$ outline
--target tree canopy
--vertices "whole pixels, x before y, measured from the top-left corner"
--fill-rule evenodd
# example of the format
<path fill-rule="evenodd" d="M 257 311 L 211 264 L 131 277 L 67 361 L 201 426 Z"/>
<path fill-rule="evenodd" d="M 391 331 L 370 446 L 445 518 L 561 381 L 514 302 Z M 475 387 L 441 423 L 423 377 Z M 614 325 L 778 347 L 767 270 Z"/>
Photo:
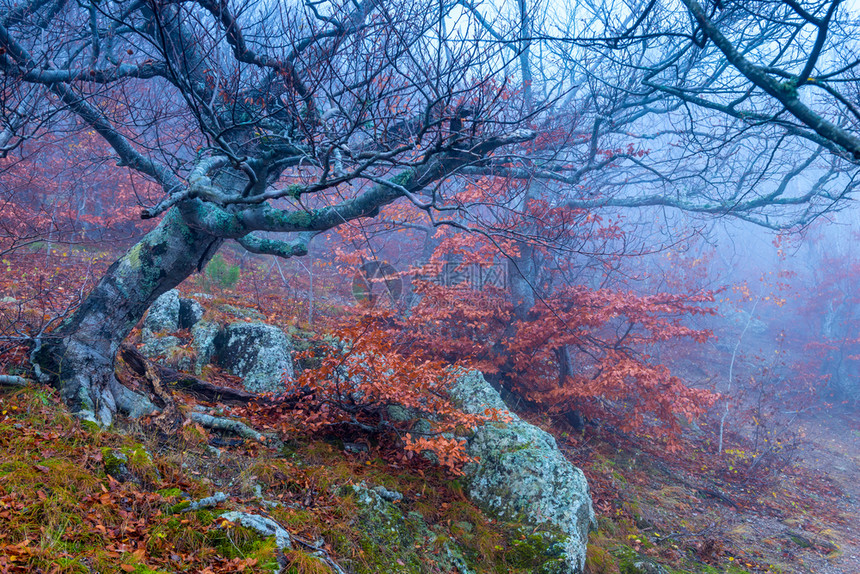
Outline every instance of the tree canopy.
<path fill-rule="evenodd" d="M 578 291 L 580 270 L 610 264 L 614 253 L 657 248 L 631 244 L 611 219 L 625 209 L 647 218 L 656 210 L 675 209 L 705 217 L 735 216 L 774 228 L 803 224 L 841 204 L 855 189 L 860 146 L 856 134 L 856 49 L 850 39 L 855 26 L 845 5 L 835 2 L 672 2 L 491 5 L 471 2 L 346 1 L 289 3 L 276 1 L 70 2 L 63 0 L 9 1 L 0 6 L 1 148 L 7 159 L 25 156 L 58 133 L 98 139 L 133 180 L 157 192 L 141 195 L 140 217 L 161 222 L 113 265 L 77 310 L 50 338 L 34 340 L 34 361 L 42 375 L 59 381 L 72 410 L 105 423 L 135 400 L 110 374 L 119 345 L 157 297 L 204 267 L 225 241 L 234 240 L 250 252 L 288 257 L 306 255 L 310 240 L 328 230 L 376 217 L 392 203 L 405 206 L 393 224 L 476 233 L 485 249 L 502 253 L 513 265 L 514 316 L 532 321 L 548 312 L 556 319 L 580 305 L 612 307 L 612 296 Z M 27 242 L 27 230 L 7 225 L 10 246 Z M 566 352 L 571 336 L 560 336 L 552 351 Z"/>

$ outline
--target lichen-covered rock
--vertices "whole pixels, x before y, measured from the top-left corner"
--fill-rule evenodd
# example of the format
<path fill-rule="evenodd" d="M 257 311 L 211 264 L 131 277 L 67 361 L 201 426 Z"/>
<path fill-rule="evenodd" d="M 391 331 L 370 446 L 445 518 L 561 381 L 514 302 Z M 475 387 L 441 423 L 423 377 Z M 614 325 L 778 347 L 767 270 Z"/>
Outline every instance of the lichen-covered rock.
<path fill-rule="evenodd" d="M 163 333 L 176 331 L 179 327 L 180 301 L 179 292 L 175 289 L 166 292 L 156 299 L 150 307 L 143 326 L 144 331 L 148 331 L 151 333 Z"/>
<path fill-rule="evenodd" d="M 202 319 L 204 312 L 203 306 L 193 299 L 181 297 L 178 290 L 174 289 L 164 293 L 153 302 L 149 309 L 143 325 L 143 330 L 152 333 L 166 333 L 173 332 L 179 329 L 189 329 Z"/>
<path fill-rule="evenodd" d="M 208 321 L 200 321 L 191 328 L 192 338 L 192 346 L 195 352 L 195 362 L 193 367 L 195 374 L 200 375 L 203 367 L 211 362 L 212 358 L 217 352 L 215 341 L 221 330 L 219 323 Z"/>
<path fill-rule="evenodd" d="M 393 492 L 381 487 L 373 489 L 362 484 L 345 487 L 346 491 L 354 496 L 358 509 L 356 525 L 366 539 L 361 543 L 365 550 L 365 558 L 370 560 L 376 566 L 385 568 L 384 572 L 395 574 L 404 574 L 423 571 L 416 548 L 438 548 L 436 555 L 436 563 L 440 571 L 464 574 L 473 574 L 460 547 L 452 540 L 435 532 L 418 512 L 404 512 L 385 495 Z"/>
<path fill-rule="evenodd" d="M 488 384 L 480 372 L 470 371 L 461 375 L 451 390 L 452 399 L 467 413 L 483 413 L 487 408 L 498 409 L 510 422 L 488 422 L 478 427 L 468 441 L 468 453 L 480 461 L 465 468 L 470 499 L 502 519 L 524 521 L 546 528 L 551 544 L 560 543 L 563 547 L 562 557 L 555 571 L 561 574 L 581 573 L 584 567 L 588 532 L 595 526 L 595 518 L 587 482 L 582 471 L 572 465 L 559 450 L 553 437 L 509 411 L 497 391 Z"/>
<path fill-rule="evenodd" d="M 202 318 L 205 311 L 204 307 L 198 302 L 193 299 L 183 298 L 179 299 L 180 304 L 178 316 L 178 325 L 180 329 L 192 329 Z"/>
<path fill-rule="evenodd" d="M 154 302 L 143 325 L 141 353 L 150 358 L 166 358 L 171 366 L 180 370 L 192 370 L 199 375 L 206 364 L 214 363 L 236 376 L 242 377 L 245 388 L 253 392 L 280 392 L 283 388 L 282 380 L 285 374 L 290 377 L 294 376 L 289 340 L 280 328 L 260 322 L 238 321 L 223 327 L 217 322 L 202 320 L 206 309 L 196 300 L 179 297 L 178 290 L 171 290 L 160 297 Z M 260 313 L 254 310 L 222 304 L 221 311 L 230 312 L 238 317 L 263 317 Z M 181 329 L 191 329 L 193 354 L 182 348 L 183 341 L 172 333 Z"/>
<path fill-rule="evenodd" d="M 106 473 L 123 482 L 129 474 L 127 466 L 128 462 L 128 457 L 119 450 L 108 448 L 102 448 L 102 460 Z"/>
<path fill-rule="evenodd" d="M 176 331 L 179 327 L 180 300 L 178 291 L 174 289 L 163 294 L 152 304 L 144 321 L 141 338 L 143 344 L 141 351 L 144 355 L 150 358 L 169 356 L 173 348 L 177 347 L 182 342 L 176 337 L 167 334 Z"/>
<path fill-rule="evenodd" d="M 280 392 L 283 388 L 283 378 L 285 374 L 290 378 L 294 375 L 289 342 L 282 330 L 277 327 L 260 322 L 238 322 L 230 324 L 223 332 L 218 334 L 213 342 L 217 350 L 216 363 L 232 374 L 242 377 L 245 388 L 252 392 Z"/>
<path fill-rule="evenodd" d="M 164 335 L 144 332 L 142 336 L 143 345 L 140 350 L 143 355 L 149 358 L 164 357 L 170 357 L 172 353 L 177 347 L 181 345 L 181 340 L 177 337 L 170 335 Z"/>

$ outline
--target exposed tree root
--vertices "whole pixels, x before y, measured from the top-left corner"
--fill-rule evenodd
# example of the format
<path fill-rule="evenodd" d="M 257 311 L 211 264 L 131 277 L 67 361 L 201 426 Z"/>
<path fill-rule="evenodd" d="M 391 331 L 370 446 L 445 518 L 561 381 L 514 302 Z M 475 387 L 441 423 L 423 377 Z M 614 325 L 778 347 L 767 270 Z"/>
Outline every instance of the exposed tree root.
<path fill-rule="evenodd" d="M 204 427 L 233 433 L 244 438 L 254 440 L 268 446 L 275 448 L 277 445 L 277 441 L 270 439 L 258 431 L 238 420 L 221 417 L 217 417 L 209 414 L 198 412 L 190 412 L 187 417 L 192 421 L 199 424 Z"/>
<path fill-rule="evenodd" d="M 159 413 L 160 409 L 146 396 L 142 394 L 131 390 L 121 378 L 121 374 L 118 371 L 110 382 L 110 390 L 112 391 L 118 410 L 135 419 L 145 416 Z"/>
<path fill-rule="evenodd" d="M 169 390 L 166 389 L 157 371 L 152 363 L 144 363 L 144 378 L 148 383 L 153 396 L 157 399 L 160 405 L 162 411 L 153 418 L 153 422 L 158 429 L 168 436 L 181 427 L 185 417 L 178 408 Z"/>
<path fill-rule="evenodd" d="M 161 381 L 168 385 L 184 391 L 196 397 L 212 402 L 220 402 L 228 404 L 245 404 L 253 400 L 266 400 L 256 394 L 241 390 L 218 386 L 193 376 L 152 362 L 145 358 L 139 351 L 128 345 L 122 345 L 120 353 L 121 357 L 133 372 L 141 376 L 146 376 L 147 365 L 150 365 Z"/>
<path fill-rule="evenodd" d="M 24 377 L 11 375 L 0 375 L 0 386 L 22 387 L 34 384 L 33 381 Z"/>
<path fill-rule="evenodd" d="M 121 349 L 121 357 L 132 371 L 146 380 L 154 397 L 160 405 L 160 413 L 152 420 L 166 435 L 177 430 L 186 418 L 191 421 L 207 428 L 232 433 L 276 449 L 280 441 L 269 438 L 241 421 L 193 411 L 184 415 L 178 408 L 171 392 L 167 387 L 168 382 L 176 387 L 211 401 L 235 402 L 244 403 L 262 398 L 252 393 L 217 386 L 197 378 L 157 364 L 147 359 L 134 348 L 124 345 Z"/>

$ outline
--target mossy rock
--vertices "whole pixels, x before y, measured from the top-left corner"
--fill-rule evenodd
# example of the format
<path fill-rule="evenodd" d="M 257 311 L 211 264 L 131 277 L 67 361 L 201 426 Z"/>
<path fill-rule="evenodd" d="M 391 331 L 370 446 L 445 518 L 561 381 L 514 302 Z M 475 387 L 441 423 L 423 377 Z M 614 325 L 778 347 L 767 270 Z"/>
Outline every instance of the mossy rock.
<path fill-rule="evenodd" d="M 504 521 L 530 524 L 534 531 L 553 541 L 548 545 L 564 547 L 564 566 L 556 571 L 568 574 L 581 573 L 584 567 L 588 532 L 597 525 L 587 482 L 583 472 L 571 464 L 559 449 L 554 438 L 547 432 L 525 421 L 507 409 L 499 394 L 478 371 L 468 371 L 460 375 L 450 391 L 452 399 L 467 413 L 480 414 L 489 409 L 497 409 L 505 420 L 480 424 L 468 439 L 467 452 L 479 462 L 467 465 L 464 469 L 469 498 L 484 510 Z"/>
<path fill-rule="evenodd" d="M 436 563 L 442 571 L 468 574 L 472 572 L 461 549 L 454 541 L 431 528 L 420 513 L 414 511 L 405 513 L 395 505 L 382 498 L 378 492 L 362 485 L 351 485 L 340 492 L 354 498 L 358 511 L 355 525 L 360 532 L 360 545 L 365 559 L 372 568 L 369 572 L 384 572 L 394 574 L 417 574 L 425 571 L 421 553 L 432 552 Z"/>
<path fill-rule="evenodd" d="M 106 474 L 110 475 L 119 480 L 125 480 L 129 473 L 127 467 L 129 460 L 127 455 L 117 449 L 106 447 L 101 449 L 102 455 L 102 460 Z"/>
<path fill-rule="evenodd" d="M 117 448 L 105 447 L 101 449 L 102 461 L 106 474 L 110 475 L 121 482 L 129 481 L 152 483 L 157 482 L 160 477 L 151 457 L 142 445 L 137 444 L 131 447 L 121 447 Z"/>
<path fill-rule="evenodd" d="M 509 547 L 505 554 L 506 561 L 512 566 L 537 574 L 565 574 L 570 571 L 565 547 L 566 537 L 559 532 L 535 531 L 525 528 L 514 530 Z"/>
<path fill-rule="evenodd" d="M 620 574 L 670 574 L 667 569 L 649 557 L 643 556 L 639 554 L 634 550 L 626 546 L 622 546 L 615 549 L 613 553 L 619 559 L 618 563 Z"/>

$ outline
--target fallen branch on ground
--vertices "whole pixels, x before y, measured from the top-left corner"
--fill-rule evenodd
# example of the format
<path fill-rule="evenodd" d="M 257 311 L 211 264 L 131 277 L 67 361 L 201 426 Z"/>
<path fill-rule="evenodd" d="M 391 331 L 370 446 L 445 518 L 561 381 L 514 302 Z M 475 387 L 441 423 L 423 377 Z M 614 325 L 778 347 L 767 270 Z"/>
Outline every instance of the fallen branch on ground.
<path fill-rule="evenodd" d="M 217 386 L 197 378 L 157 364 L 147 359 L 135 349 L 123 344 L 120 355 L 131 370 L 142 377 L 150 384 L 153 394 L 164 403 L 163 412 L 154 419 L 156 423 L 165 426 L 162 422 L 168 420 L 174 425 L 181 416 L 170 393 L 165 387 L 167 383 L 193 394 L 201 395 L 208 400 L 214 401 L 247 403 L 252 400 L 273 401 L 249 392 Z M 185 416 L 191 421 L 207 428 L 233 433 L 243 438 L 252 440 L 276 449 L 279 441 L 269 438 L 251 427 L 240 421 L 199 412 L 191 412 Z"/>
<path fill-rule="evenodd" d="M 258 431 L 240 421 L 198 412 L 190 412 L 187 417 L 192 421 L 199 424 L 203 427 L 230 432 L 242 437 L 253 440 L 274 448 L 274 441 L 270 439 Z"/>
<path fill-rule="evenodd" d="M 270 518 L 259 515 L 235 511 L 223 513 L 219 518 L 233 523 L 237 523 L 247 528 L 255 530 L 264 536 L 274 536 L 277 548 L 281 551 L 292 549 L 291 536 L 282 526 Z"/>
<path fill-rule="evenodd" d="M 12 375 L 0 375 L 0 386 L 4 386 L 23 387 L 34 384 L 33 381 L 24 377 Z"/>
<path fill-rule="evenodd" d="M 693 490 L 699 494 L 713 498 L 725 504 L 733 507 L 737 510 L 740 510 L 740 506 L 728 496 L 724 494 L 714 485 L 713 488 L 700 486 L 693 483 L 680 476 L 667 467 L 667 466 L 656 460 L 652 460 L 651 464 L 656 468 L 671 478 L 675 480 L 684 486 Z"/>
<path fill-rule="evenodd" d="M 337 574 L 347 574 L 328 554 L 325 550 L 322 545 L 315 544 L 297 535 L 291 534 L 292 540 L 307 549 L 312 551 L 315 556 L 325 563 Z"/>
<path fill-rule="evenodd" d="M 120 353 L 121 357 L 133 372 L 141 376 L 145 376 L 147 365 L 151 365 L 157 374 L 164 383 L 171 386 L 190 393 L 210 402 L 237 403 L 244 404 L 254 400 L 266 400 L 256 394 L 241 390 L 218 386 L 191 375 L 183 373 L 148 360 L 136 349 L 127 345 L 122 345 Z"/>

